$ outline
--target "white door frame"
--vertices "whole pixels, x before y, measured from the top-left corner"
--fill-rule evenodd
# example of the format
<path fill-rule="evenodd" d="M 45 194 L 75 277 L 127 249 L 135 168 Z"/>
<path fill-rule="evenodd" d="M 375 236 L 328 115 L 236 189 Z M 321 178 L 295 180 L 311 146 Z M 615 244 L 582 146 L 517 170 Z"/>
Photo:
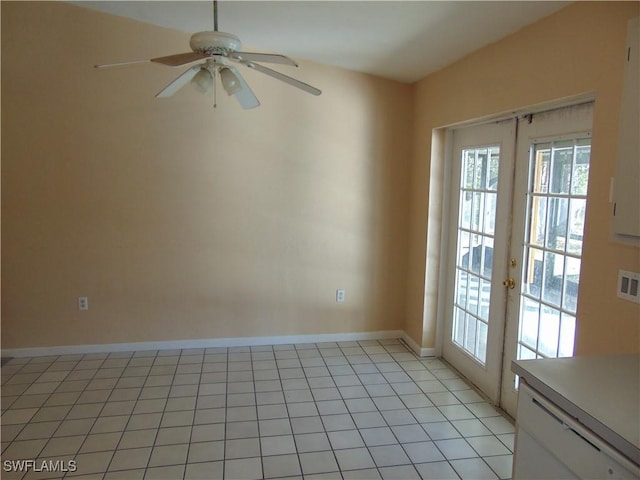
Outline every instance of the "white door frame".
<path fill-rule="evenodd" d="M 452 251 L 457 243 L 457 225 L 460 190 L 453 185 L 451 181 L 461 177 L 459 154 L 463 149 L 498 145 L 500 149 L 500 158 L 497 190 L 496 219 L 507 219 L 511 213 L 511 204 L 516 126 L 516 119 L 501 121 L 455 129 L 451 135 L 450 186 L 445 218 L 449 220 L 444 245 L 446 251 L 442 265 L 445 276 L 445 290 L 443 310 L 444 315 L 442 353 L 451 363 L 495 403 L 499 403 L 501 376 L 506 294 L 500 283 L 507 270 L 507 257 L 493 255 L 492 268 L 492 280 L 489 286 L 491 298 L 485 364 L 479 362 L 452 341 L 453 315 L 452 299 L 454 292 L 457 253 Z M 508 247 L 508 222 L 500 221 L 495 226 L 493 251 L 506 251 Z M 467 255 L 471 264 L 472 255 L 470 250 Z M 478 303 L 482 290 L 478 288 Z"/>
<path fill-rule="evenodd" d="M 533 144 L 579 136 L 591 136 L 593 103 L 576 104 L 569 108 L 565 107 L 549 110 L 532 116 L 533 121 L 523 119 L 518 129 L 518 142 L 516 150 L 514 191 L 522 193 L 514 196 L 513 205 L 512 232 L 507 254 L 518 261 L 509 273 L 516 281 L 516 288 L 508 292 L 505 326 L 502 392 L 500 396 L 502 408 L 515 417 L 517 403 L 517 392 L 515 388 L 515 375 L 511 370 L 511 362 L 516 359 L 519 325 L 521 292 L 523 273 L 523 247 L 526 233 L 528 188 L 530 169 L 530 148 Z"/>
<path fill-rule="evenodd" d="M 430 223 L 429 228 L 440 228 L 440 259 L 448 258 L 451 224 L 458 218 L 453 218 L 449 215 L 452 184 L 451 162 L 453 151 L 453 130 L 458 127 L 477 125 L 509 119 L 523 118 L 525 116 L 595 101 L 594 93 L 587 93 L 558 101 L 540 104 L 493 117 L 488 117 L 484 120 L 479 120 L 478 123 L 464 122 L 446 127 L 445 140 L 444 157 L 440 160 L 444 165 L 443 172 L 440 178 L 443 198 L 441 219 L 434 220 L 440 225 Z M 448 281 L 448 263 L 445 259 L 440 261 L 438 300 L 436 320 L 436 337 L 435 352 L 438 357 L 442 357 L 447 333 L 446 322 L 449 289 L 445 287 Z M 503 354 L 501 375 L 511 377 L 510 362 Z M 497 404 L 501 401 L 503 393 L 503 387 L 506 383 L 503 377 L 500 383 L 500 392 L 490 400 Z M 506 343 L 506 337 L 513 332 L 507 332 L 506 313 L 502 341 Z M 514 167 L 513 176 L 515 177 L 515 160 L 511 163 Z M 512 249 L 508 248 L 505 258 L 507 258 Z M 510 231 L 509 238 L 509 245 L 512 241 Z"/>

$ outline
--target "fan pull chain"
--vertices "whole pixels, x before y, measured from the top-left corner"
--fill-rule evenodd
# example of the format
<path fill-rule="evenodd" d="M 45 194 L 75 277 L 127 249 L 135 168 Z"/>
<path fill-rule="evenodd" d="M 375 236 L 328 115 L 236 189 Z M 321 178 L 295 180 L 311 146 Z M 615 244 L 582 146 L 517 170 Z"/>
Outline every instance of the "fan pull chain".
<path fill-rule="evenodd" d="M 213 102 L 214 100 L 213 107 L 216 108 L 217 108 L 217 99 L 216 80 L 216 70 L 213 70 L 212 72 L 213 88 Z"/>

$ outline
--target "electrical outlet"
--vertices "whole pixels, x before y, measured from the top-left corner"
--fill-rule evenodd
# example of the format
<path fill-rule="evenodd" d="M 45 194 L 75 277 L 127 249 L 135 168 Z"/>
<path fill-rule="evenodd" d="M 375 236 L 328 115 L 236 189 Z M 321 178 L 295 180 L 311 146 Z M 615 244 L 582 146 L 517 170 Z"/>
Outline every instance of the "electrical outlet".
<path fill-rule="evenodd" d="M 638 273 L 621 270 L 619 270 L 618 283 L 617 296 L 620 298 L 631 301 L 636 303 L 640 303 L 640 274 Z"/>
<path fill-rule="evenodd" d="M 78 297 L 78 309 L 82 311 L 88 310 L 89 308 L 88 301 L 88 297 Z"/>
<path fill-rule="evenodd" d="M 345 290 L 343 289 L 340 289 L 336 290 L 336 302 L 339 303 L 344 303 L 345 301 Z"/>

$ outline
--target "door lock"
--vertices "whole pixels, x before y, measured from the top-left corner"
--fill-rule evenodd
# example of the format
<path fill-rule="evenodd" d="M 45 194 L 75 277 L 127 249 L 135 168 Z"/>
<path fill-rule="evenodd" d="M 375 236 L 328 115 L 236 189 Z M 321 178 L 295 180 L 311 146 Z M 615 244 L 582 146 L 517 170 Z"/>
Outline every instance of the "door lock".
<path fill-rule="evenodd" d="M 515 282 L 514 278 L 510 278 L 506 280 L 505 280 L 502 282 L 503 286 L 507 287 L 510 289 L 514 289 L 515 287 Z"/>

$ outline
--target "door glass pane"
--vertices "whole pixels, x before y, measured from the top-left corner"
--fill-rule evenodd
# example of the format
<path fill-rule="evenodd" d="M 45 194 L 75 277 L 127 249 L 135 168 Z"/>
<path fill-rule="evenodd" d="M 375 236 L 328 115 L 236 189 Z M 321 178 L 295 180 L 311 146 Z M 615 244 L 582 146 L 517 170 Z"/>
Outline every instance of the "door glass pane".
<path fill-rule="evenodd" d="M 476 353 L 475 347 L 476 343 L 476 322 L 475 318 L 468 316 L 466 320 L 465 330 L 465 334 L 464 347 L 467 351 Z"/>
<path fill-rule="evenodd" d="M 551 152 L 551 144 L 539 144 L 534 160 L 534 169 L 533 193 L 547 193 L 549 184 L 549 176 Z"/>
<path fill-rule="evenodd" d="M 480 318 L 486 322 L 490 321 L 489 320 L 490 295 L 491 293 L 491 282 L 487 280 L 482 279 L 480 280 L 479 299 L 479 303 L 478 314 Z"/>
<path fill-rule="evenodd" d="M 580 274 L 581 258 L 567 257 L 565 259 L 565 279 L 563 287 L 564 287 L 562 305 L 566 312 L 574 312 L 577 310 L 578 288 Z"/>
<path fill-rule="evenodd" d="M 573 355 L 573 348 L 575 333 L 576 317 L 562 312 L 561 316 L 560 333 L 558 357 L 567 357 Z"/>
<path fill-rule="evenodd" d="M 486 360 L 486 351 L 491 293 L 491 276 L 493 269 L 493 254 L 497 204 L 497 195 L 499 160 L 499 146 L 463 149 L 461 157 L 461 169 L 459 206 L 459 216 L 457 221 L 456 272 L 454 318 L 452 333 L 452 341 L 483 365 Z"/>
<path fill-rule="evenodd" d="M 543 275 L 543 279 L 544 279 L 541 298 L 544 301 L 550 304 L 559 306 L 561 299 L 561 291 L 563 282 L 564 264 L 564 259 L 562 255 L 547 251 L 544 252 Z"/>
<path fill-rule="evenodd" d="M 499 149 L 495 148 L 489 150 L 489 173 L 487 177 L 487 184 L 486 188 L 490 191 L 497 191 L 498 185 L 499 161 Z"/>
<path fill-rule="evenodd" d="M 468 261 L 469 253 L 471 250 L 471 234 L 463 229 L 459 229 L 458 234 L 458 240 L 457 251 L 458 253 L 456 263 L 458 265 L 463 265 L 468 269 Z"/>
<path fill-rule="evenodd" d="M 520 345 L 518 349 L 518 359 L 536 359 L 536 353 L 530 349 L 529 349 L 524 346 Z"/>
<path fill-rule="evenodd" d="M 473 181 L 475 173 L 475 150 L 466 150 L 462 153 L 463 157 L 463 164 L 461 184 L 465 189 L 473 189 Z"/>
<path fill-rule="evenodd" d="M 537 346 L 540 304 L 532 299 L 525 298 L 521 305 L 522 312 L 521 313 L 521 331 L 520 340 L 522 345 L 528 346 L 532 349 L 535 350 Z"/>
<path fill-rule="evenodd" d="M 556 309 L 542 304 L 540 319 L 538 345 L 538 352 L 546 357 L 557 357 L 560 324 L 560 312 Z"/>
<path fill-rule="evenodd" d="M 575 162 L 572 174 L 572 195 L 586 196 L 587 192 L 591 147 L 589 139 L 576 140 Z"/>
<path fill-rule="evenodd" d="M 478 313 L 479 297 L 480 279 L 477 275 L 468 274 L 467 296 L 467 311 L 477 317 Z"/>
<path fill-rule="evenodd" d="M 573 198 L 570 200 L 569 219 L 569 228 L 566 251 L 575 255 L 580 255 L 582 250 L 582 246 L 584 227 L 584 220 L 586 213 L 586 198 Z"/>
<path fill-rule="evenodd" d="M 466 229 L 470 229 L 470 225 L 473 208 L 473 196 L 471 192 L 466 192 L 465 195 L 461 195 L 460 202 L 460 226 Z"/>
<path fill-rule="evenodd" d="M 487 149 L 475 149 L 475 173 L 473 185 L 473 190 L 481 190 L 485 189 L 487 170 Z"/>
<path fill-rule="evenodd" d="M 495 212 L 497 208 L 497 193 L 485 193 L 485 207 L 486 211 L 491 212 Z M 495 216 L 485 215 L 485 220 L 483 228 L 483 233 L 488 235 L 493 236 L 495 232 Z"/>
<path fill-rule="evenodd" d="M 460 307 L 464 311 L 467 306 L 467 289 L 466 284 L 467 272 L 458 269 L 456 276 L 456 291 L 455 304 Z"/>
<path fill-rule="evenodd" d="M 590 138 L 585 136 L 563 141 L 534 144 L 531 149 L 529 183 L 527 198 L 527 222 L 523 255 L 524 260 L 521 296 L 521 306 L 518 339 L 518 358 L 542 358 L 573 355 L 581 260 L 590 154 Z"/>
<path fill-rule="evenodd" d="M 532 198 L 531 213 L 531 221 L 530 226 L 531 230 L 530 243 L 537 246 L 543 247 L 545 243 L 545 237 L 547 217 L 547 198 L 543 196 L 535 196 Z"/>
<path fill-rule="evenodd" d="M 483 243 L 481 265 L 481 274 L 485 279 L 490 279 L 492 275 L 493 265 L 493 261 L 494 239 L 492 236 L 483 236 Z"/>
<path fill-rule="evenodd" d="M 551 167 L 550 193 L 561 194 L 568 194 L 570 190 L 571 174 L 573 165 L 574 147 L 573 141 L 554 142 L 551 147 L 551 156 L 552 160 Z"/>
<path fill-rule="evenodd" d="M 488 326 L 485 322 L 478 321 L 477 324 L 478 331 L 477 334 L 477 339 L 478 343 L 477 348 L 477 356 L 480 358 L 486 358 L 487 343 L 488 333 Z"/>
<path fill-rule="evenodd" d="M 483 223 L 484 215 L 483 217 L 484 209 L 484 193 L 480 192 L 475 192 L 477 193 L 473 193 L 473 208 L 471 220 L 471 229 L 475 231 L 482 231 Z"/>
<path fill-rule="evenodd" d="M 547 213 L 547 221 L 545 226 L 547 234 L 547 247 L 550 249 L 564 251 L 567 235 L 568 221 L 568 212 L 569 198 L 563 198 L 551 197 L 547 199 L 548 208 Z"/>
<path fill-rule="evenodd" d="M 454 341 L 459 344 L 463 344 L 464 340 L 465 322 L 465 312 L 461 309 L 457 308 L 454 310 L 454 314 L 453 337 Z"/>
<path fill-rule="evenodd" d="M 522 282 L 523 291 L 526 291 L 528 295 L 533 298 L 539 298 L 542 290 L 542 269 L 544 254 L 543 250 L 529 247 L 525 247 L 525 260 L 523 277 Z"/>

